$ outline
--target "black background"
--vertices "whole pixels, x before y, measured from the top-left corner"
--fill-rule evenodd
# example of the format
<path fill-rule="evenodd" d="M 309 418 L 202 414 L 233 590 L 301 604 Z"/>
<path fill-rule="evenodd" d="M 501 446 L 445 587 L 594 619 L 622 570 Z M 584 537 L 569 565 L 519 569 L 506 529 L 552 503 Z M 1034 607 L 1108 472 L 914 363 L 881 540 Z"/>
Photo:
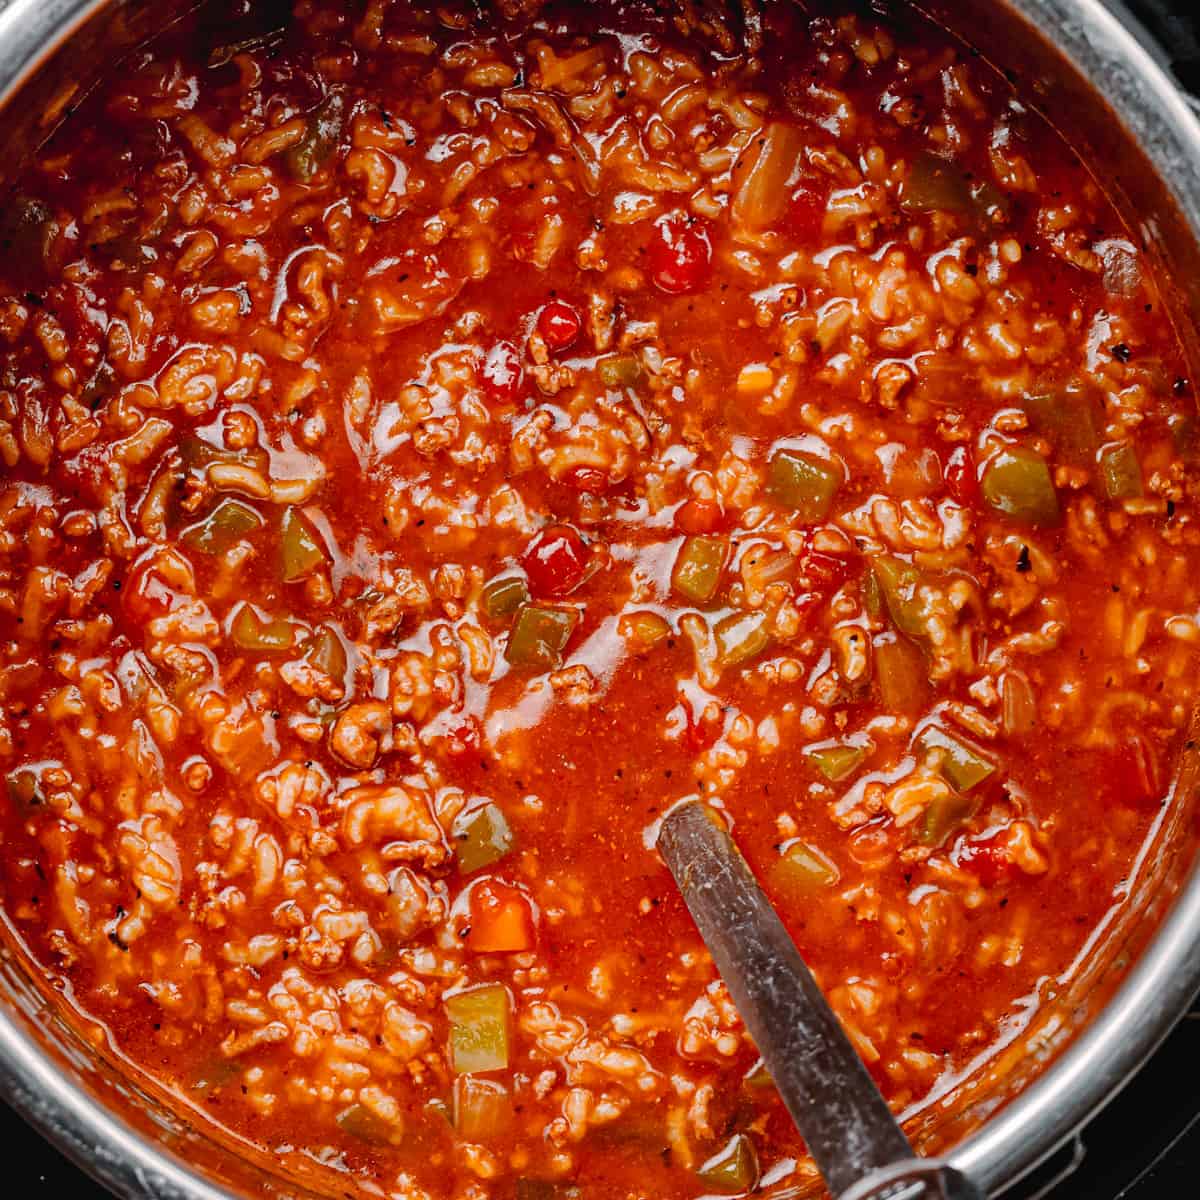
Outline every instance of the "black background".
<path fill-rule="evenodd" d="M 1029 1200 L 1038 1195 L 1060 1200 L 1173 1200 L 1200 1195 L 1200 1009 L 1199 1003 L 1129 1087 L 1083 1131 L 1076 1144 L 1058 1155 L 1039 1175 L 1008 1194 L 1015 1200 Z M 20 1118 L 0 1103 L 0 1146 L 8 1148 L 5 1164 L 12 1196 L 69 1196 L 74 1200 L 103 1200 L 108 1194 L 28 1130 Z M 1200 96 L 1200 0 L 1126 0 L 1167 49 L 1180 82 Z"/>

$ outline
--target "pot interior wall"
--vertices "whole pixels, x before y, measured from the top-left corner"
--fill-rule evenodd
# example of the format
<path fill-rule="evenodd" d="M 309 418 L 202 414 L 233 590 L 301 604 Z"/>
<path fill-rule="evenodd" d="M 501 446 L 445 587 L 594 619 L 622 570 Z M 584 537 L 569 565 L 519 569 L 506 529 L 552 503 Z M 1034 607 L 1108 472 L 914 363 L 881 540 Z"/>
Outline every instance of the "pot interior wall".
<path fill-rule="evenodd" d="M 1153 265 L 1155 280 L 1182 346 L 1193 381 L 1200 378 L 1200 159 L 1176 126 L 1158 110 L 1154 90 L 1142 74 L 1114 65 L 1108 50 L 1114 39 L 1130 40 L 1118 23 L 1091 21 L 1090 7 L 1071 0 L 916 0 L 914 5 L 979 52 L 1009 79 L 1021 99 L 1038 110 L 1060 132 L 1109 197 Z M 1174 100 L 1183 114 L 1186 101 L 1177 96 Z"/>

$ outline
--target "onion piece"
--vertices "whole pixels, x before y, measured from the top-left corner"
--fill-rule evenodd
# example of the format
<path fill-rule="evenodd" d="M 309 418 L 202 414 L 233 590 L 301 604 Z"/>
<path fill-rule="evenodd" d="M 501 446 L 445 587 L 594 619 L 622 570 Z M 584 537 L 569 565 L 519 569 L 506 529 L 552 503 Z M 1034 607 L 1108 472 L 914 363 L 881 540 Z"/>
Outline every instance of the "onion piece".
<path fill-rule="evenodd" d="M 790 197 L 788 185 L 797 167 L 805 141 L 802 131 L 796 126 L 781 122 L 773 122 L 744 151 L 733 167 L 734 194 L 732 214 L 735 223 L 756 230 L 764 228 L 779 220 L 785 213 Z"/>

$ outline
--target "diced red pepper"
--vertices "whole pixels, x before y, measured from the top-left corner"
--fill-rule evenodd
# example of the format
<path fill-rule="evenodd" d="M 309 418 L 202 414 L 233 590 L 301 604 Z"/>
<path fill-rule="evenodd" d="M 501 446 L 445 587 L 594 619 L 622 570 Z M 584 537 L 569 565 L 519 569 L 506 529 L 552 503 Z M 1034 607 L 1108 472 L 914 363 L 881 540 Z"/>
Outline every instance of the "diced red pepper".
<path fill-rule="evenodd" d="M 445 746 L 446 752 L 453 757 L 458 757 L 478 750 L 480 745 L 480 735 L 479 724 L 476 718 L 472 716 L 466 716 L 462 722 L 451 729 Z"/>
<path fill-rule="evenodd" d="M 948 489 L 954 500 L 964 507 L 973 507 L 979 502 L 979 483 L 974 456 L 969 446 L 959 445 L 951 453 L 946 462 L 943 474 Z"/>
<path fill-rule="evenodd" d="M 785 221 L 788 230 L 797 240 L 806 241 L 815 239 L 820 235 L 827 205 L 827 194 L 819 189 L 813 182 L 804 182 L 799 185 L 793 193 L 786 212 Z"/>
<path fill-rule="evenodd" d="M 832 590 L 844 581 L 848 573 L 848 563 L 844 559 L 820 552 L 809 550 L 804 554 L 800 564 L 800 576 L 812 586 Z"/>
<path fill-rule="evenodd" d="M 490 400 L 498 404 L 510 404 L 516 401 L 520 393 L 523 380 L 523 372 L 518 352 L 511 342 L 501 340 L 491 347 L 486 356 L 480 373 L 483 390 Z"/>
<path fill-rule="evenodd" d="M 582 326 L 579 314 L 571 305 L 559 299 L 554 299 L 545 305 L 538 316 L 537 328 L 550 350 L 560 350 L 569 347 L 579 336 Z"/>
<path fill-rule="evenodd" d="M 587 547 L 579 533 L 568 524 L 546 526 L 533 540 L 524 553 L 521 561 L 533 593 L 540 596 L 561 596 L 570 592 L 582 581 L 588 558 Z"/>
<path fill-rule="evenodd" d="M 1146 738 L 1135 730 L 1126 734 L 1111 756 L 1111 764 L 1106 775 L 1110 788 L 1117 799 L 1127 803 L 1142 804 L 1163 799 L 1163 782 L 1157 753 Z"/>
<path fill-rule="evenodd" d="M 680 294 L 697 291 L 705 286 L 710 279 L 712 250 L 707 223 L 697 218 L 690 218 L 682 213 L 672 213 L 660 218 L 655 225 L 646 249 L 647 265 L 651 279 L 660 290 L 669 294 Z"/>
<path fill-rule="evenodd" d="M 87 446 L 72 456 L 62 459 L 62 471 L 67 478 L 81 487 L 87 495 L 98 499 L 102 497 L 110 461 L 111 452 L 107 444 L 100 443 Z"/>
<path fill-rule="evenodd" d="M 130 614 L 139 620 L 144 621 L 169 612 L 185 598 L 168 582 L 169 576 L 163 572 L 176 567 L 182 575 L 190 577 L 190 569 L 181 556 L 172 550 L 163 550 L 156 553 L 133 572 L 124 591 L 124 603 Z"/>
<path fill-rule="evenodd" d="M 519 889 L 493 879 L 485 879 L 474 885 L 470 893 L 470 926 L 465 939 L 468 950 L 480 953 L 516 953 L 533 948 L 536 938 L 534 918 L 529 899 Z"/>
<path fill-rule="evenodd" d="M 793 597 L 792 605 L 798 612 L 803 627 L 808 627 L 819 611 L 827 606 L 828 599 L 826 593 L 811 591 L 796 591 Z"/>
<path fill-rule="evenodd" d="M 676 511 L 674 517 L 674 525 L 681 533 L 697 535 L 716 532 L 723 528 L 725 521 L 725 515 L 720 503 L 714 500 L 704 500 L 693 498 L 682 503 Z"/>
<path fill-rule="evenodd" d="M 1002 834 L 983 839 L 967 841 L 956 851 L 955 860 L 960 867 L 975 874 L 983 887 L 992 887 L 1012 877 L 1015 866 L 1008 852 Z"/>
<path fill-rule="evenodd" d="M 691 704 L 682 693 L 679 697 L 679 706 L 685 719 L 687 743 L 695 753 L 700 753 L 708 749 L 715 743 L 723 728 L 723 722 L 719 719 L 709 719 L 703 715 L 698 718 L 694 712 Z"/>
<path fill-rule="evenodd" d="M 605 492 L 612 486 L 612 482 L 604 471 L 591 467 L 575 467 L 564 473 L 561 478 L 562 483 L 576 490 L 597 495 Z"/>

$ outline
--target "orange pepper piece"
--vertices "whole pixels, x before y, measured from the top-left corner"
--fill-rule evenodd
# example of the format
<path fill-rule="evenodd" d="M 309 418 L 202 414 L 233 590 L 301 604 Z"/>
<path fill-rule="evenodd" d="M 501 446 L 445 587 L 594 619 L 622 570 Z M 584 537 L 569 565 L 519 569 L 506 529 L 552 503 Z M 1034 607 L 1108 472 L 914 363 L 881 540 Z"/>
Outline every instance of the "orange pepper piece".
<path fill-rule="evenodd" d="M 483 953 L 504 953 L 517 952 L 531 949 L 535 941 L 534 921 L 530 901 L 519 889 L 493 880 L 480 881 L 472 890 L 470 900 L 471 922 L 466 938 L 467 947 L 472 951 Z"/>

